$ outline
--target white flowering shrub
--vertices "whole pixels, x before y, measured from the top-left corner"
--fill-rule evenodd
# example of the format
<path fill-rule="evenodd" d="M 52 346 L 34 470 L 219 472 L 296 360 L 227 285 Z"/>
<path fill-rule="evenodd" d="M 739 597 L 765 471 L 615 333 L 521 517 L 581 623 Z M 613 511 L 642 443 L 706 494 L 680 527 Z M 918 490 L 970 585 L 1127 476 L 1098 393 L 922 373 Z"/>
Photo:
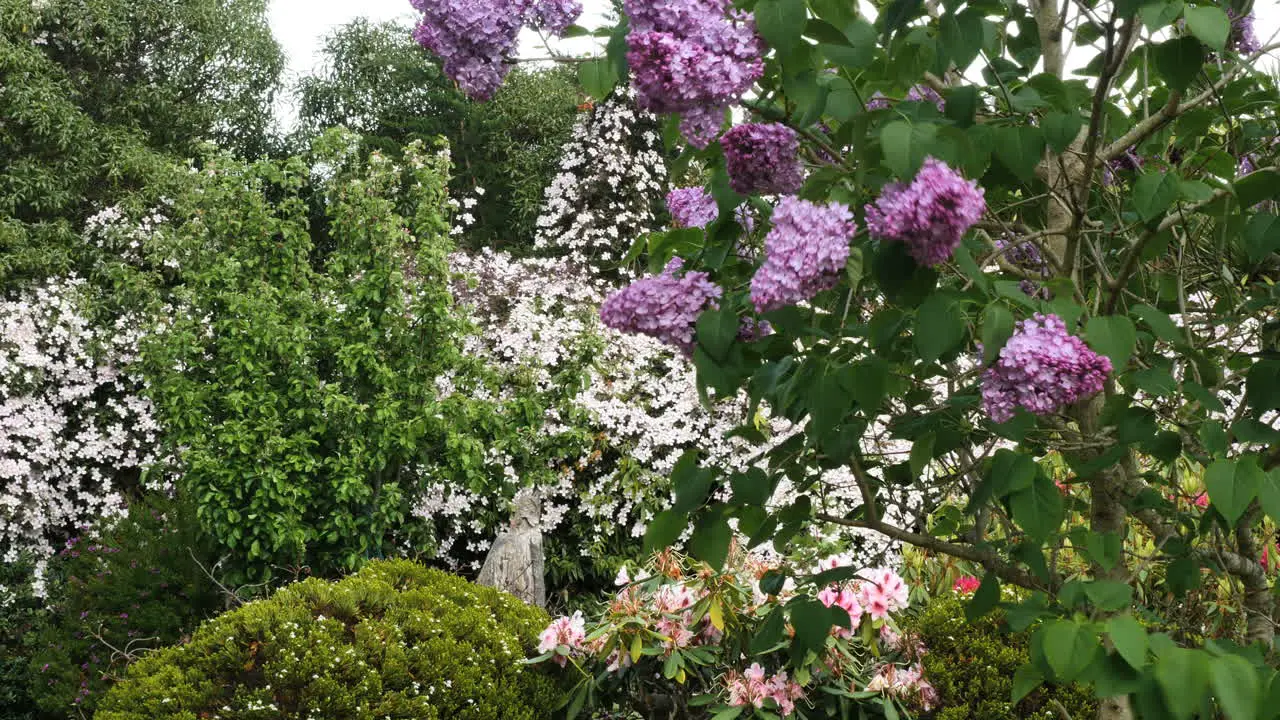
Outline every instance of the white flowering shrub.
<path fill-rule="evenodd" d="M 734 433 L 748 408 L 741 399 L 724 399 L 707 407 L 697 395 L 694 366 L 676 350 L 653 339 L 612 330 L 599 323 L 598 306 L 615 285 L 584 264 L 568 258 L 514 258 L 505 253 L 487 250 L 451 254 L 455 300 L 469 316 L 475 331 L 463 342 L 467 356 L 483 359 L 499 377 L 493 391 L 469 386 L 467 393 L 491 398 L 508 409 L 518 396 L 531 408 L 525 447 L 536 442 L 544 454 L 541 462 L 526 457 L 523 467 L 540 470 L 535 476 L 515 469 L 510 454 L 493 450 L 484 454 L 489 485 L 468 487 L 441 477 L 421 495 L 414 514 L 436 529 L 437 553 L 455 567 L 476 569 L 507 516 L 507 503 L 521 486 L 539 485 L 545 498 L 542 525 L 550 549 L 547 553 L 552 586 L 561 588 L 583 579 L 606 581 L 621 562 L 636 555 L 649 522 L 672 502 L 670 476 L 687 449 L 702 447 L 705 460 L 731 471 L 744 471 L 761 463 L 742 434 L 753 431 L 767 435 L 773 448 L 794 435 L 797 429 L 785 419 L 759 410 L 752 428 Z M 852 549 L 868 561 L 896 554 L 896 546 L 882 536 L 859 529 L 820 527 L 802 542 L 815 547 Z M 834 468 L 821 473 L 823 492 L 814 499 L 821 509 L 837 512 L 859 504 L 859 488 L 846 468 Z M 785 503 L 812 485 L 812 477 L 784 481 L 772 502 Z M 446 392 L 461 392 L 462 377 L 441 378 L 439 383 Z M 876 442 L 888 448 L 883 432 Z M 520 424 L 508 410 L 507 422 Z M 906 513 L 893 507 L 895 517 Z"/>
<path fill-rule="evenodd" d="M 28 555 L 39 566 L 56 551 L 58 533 L 122 510 L 125 485 L 139 482 L 140 471 L 153 462 L 158 429 L 150 403 L 140 395 L 141 380 L 126 369 L 134 357 L 140 332 L 136 317 L 122 316 L 110 327 L 96 328 L 87 311 L 91 293 L 85 280 L 73 277 L 46 281 L 0 302 L 0 548 L 6 563 Z"/>
<path fill-rule="evenodd" d="M 618 265 L 635 239 L 654 229 L 667 189 L 667 175 L 658 123 L 653 115 L 635 108 L 633 91 L 620 88 L 614 95 L 584 113 L 574 127 L 572 136 L 561 152 L 560 171 L 545 190 L 545 206 L 537 224 L 534 248 L 544 254 L 564 256 L 593 268 L 612 269 Z"/>

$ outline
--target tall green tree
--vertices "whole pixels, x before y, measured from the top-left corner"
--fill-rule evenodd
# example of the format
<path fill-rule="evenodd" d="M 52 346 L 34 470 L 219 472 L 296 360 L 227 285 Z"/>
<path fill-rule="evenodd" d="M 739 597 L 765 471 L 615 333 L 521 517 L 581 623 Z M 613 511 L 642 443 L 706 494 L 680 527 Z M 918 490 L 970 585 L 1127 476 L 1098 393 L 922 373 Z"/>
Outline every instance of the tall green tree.
<path fill-rule="evenodd" d="M 450 188 L 455 197 L 474 196 L 479 187 L 485 200 L 466 210 L 476 218 L 462 242 L 475 247 L 492 246 L 525 253 L 531 247 L 544 190 L 556 173 L 560 149 L 569 136 L 581 99 L 574 73 L 563 68 L 515 70 L 491 103 L 477 103 L 466 98 L 443 73 L 438 63 L 412 41 L 410 28 L 394 23 L 377 24 L 360 19 L 338 29 L 325 40 L 323 70 L 302 80 L 297 87 L 298 135 L 304 140 L 332 127 L 341 125 L 363 134 L 366 149 L 378 149 L 391 154 L 412 140 L 443 136 L 449 140 L 455 169 Z"/>
<path fill-rule="evenodd" d="M 95 0 L 91 2 L 0 0 L 0 185 L 0 283 L 72 271 L 88 274 L 95 262 L 77 235 L 86 217 L 102 207 L 143 189 L 154 197 L 163 194 L 164 187 L 152 183 L 175 158 L 189 157 L 201 141 L 211 141 L 240 154 L 256 154 L 268 147 L 271 104 L 283 59 L 265 21 L 265 3 L 260 0 Z"/>

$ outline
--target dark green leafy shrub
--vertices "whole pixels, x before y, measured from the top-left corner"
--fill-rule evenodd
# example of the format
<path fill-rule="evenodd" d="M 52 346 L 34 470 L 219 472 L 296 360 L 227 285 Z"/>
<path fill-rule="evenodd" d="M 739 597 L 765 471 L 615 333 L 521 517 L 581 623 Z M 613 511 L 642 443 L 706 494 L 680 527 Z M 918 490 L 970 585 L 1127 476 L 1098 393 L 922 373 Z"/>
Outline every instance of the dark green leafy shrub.
<path fill-rule="evenodd" d="M 69 714 L 75 709 L 90 714 L 108 687 L 123 674 L 126 667 L 144 653 L 177 642 L 222 607 L 223 594 L 198 563 L 201 554 L 193 510 L 163 498 L 133 505 L 127 516 L 71 539 L 50 565 L 50 574 L 56 579 L 56 596 L 45 624 L 34 635 L 34 653 L 30 661 L 31 698 L 48 713 Z"/>
<path fill-rule="evenodd" d="M 113 688 L 100 705 L 96 720 L 158 720 L 209 717 L 263 720 L 282 717 L 357 720 L 379 719 L 526 720 L 549 717 L 564 695 L 554 679 L 521 663 L 548 622 L 548 615 L 505 594 L 408 561 L 373 561 L 353 576 L 333 583 L 313 578 L 287 587 L 269 598 L 243 606 L 204 624 L 186 644 L 148 655 L 129 669 L 127 678 Z"/>
<path fill-rule="evenodd" d="M 1062 687 L 1040 686 L 1015 706 L 1011 702 L 1013 676 L 1017 669 L 1028 662 L 1028 637 L 1026 633 L 1012 633 L 1003 627 L 1003 619 L 998 613 L 985 616 L 972 624 L 966 620 L 963 602 L 955 595 L 935 598 L 919 614 L 907 620 L 907 629 L 918 636 L 927 648 L 923 661 L 926 676 L 939 694 L 940 701 L 935 720 L 1024 720 L 1059 717 L 1052 705 L 1053 700 L 1060 702 L 1073 718 L 1092 718 L 1095 713 L 1095 703 L 1087 689 L 1077 685 Z"/>
<path fill-rule="evenodd" d="M 30 695 L 30 668 L 28 660 L 33 646 L 33 629 L 39 626 L 47 612 L 41 599 L 32 594 L 32 566 L 26 562 L 0 562 L 0 720 L 35 720 L 39 717 Z"/>

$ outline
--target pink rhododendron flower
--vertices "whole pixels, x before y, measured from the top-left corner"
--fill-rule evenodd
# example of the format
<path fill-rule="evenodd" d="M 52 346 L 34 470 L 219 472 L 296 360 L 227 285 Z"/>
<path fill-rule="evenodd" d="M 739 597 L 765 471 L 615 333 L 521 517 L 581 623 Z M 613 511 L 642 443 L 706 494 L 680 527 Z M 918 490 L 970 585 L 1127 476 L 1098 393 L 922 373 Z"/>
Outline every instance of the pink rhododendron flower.
<path fill-rule="evenodd" d="M 964 595 L 970 594 L 976 591 L 980 585 L 980 582 L 975 576 L 965 575 L 957 578 L 953 584 L 952 588 L 953 592 Z"/>
<path fill-rule="evenodd" d="M 580 610 L 570 616 L 563 616 L 555 619 L 541 634 L 538 649 L 540 653 L 552 652 L 556 653 L 555 662 L 563 667 L 566 663 L 568 654 L 581 649 L 585 640 L 585 621 Z M 560 648 L 568 648 L 568 653 L 564 652 Z"/>
<path fill-rule="evenodd" d="M 905 582 L 898 573 L 888 568 L 880 568 L 860 571 L 859 575 L 874 584 L 889 606 L 891 611 L 897 611 L 907 608 L 909 604 L 909 592 Z M 862 585 L 866 588 L 866 582 Z"/>

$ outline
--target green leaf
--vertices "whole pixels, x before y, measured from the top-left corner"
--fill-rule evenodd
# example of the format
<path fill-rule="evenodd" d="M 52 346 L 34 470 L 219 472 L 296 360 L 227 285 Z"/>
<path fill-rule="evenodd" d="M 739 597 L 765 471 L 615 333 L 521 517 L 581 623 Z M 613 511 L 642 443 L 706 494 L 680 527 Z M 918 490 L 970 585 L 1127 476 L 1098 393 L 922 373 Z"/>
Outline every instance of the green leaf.
<path fill-rule="evenodd" d="M 1183 15 L 1188 30 L 1197 38 L 1215 52 L 1223 52 L 1230 32 L 1231 23 L 1229 18 L 1224 11 L 1216 7 L 1206 6 L 1186 6 Z"/>
<path fill-rule="evenodd" d="M 1152 32 L 1159 30 L 1172 24 L 1176 21 L 1182 12 L 1184 4 L 1182 0 L 1157 0 L 1146 4 L 1139 10 L 1139 14 L 1145 26 Z"/>
<path fill-rule="evenodd" d="M 837 65 L 854 69 L 860 69 L 873 60 L 875 53 L 875 47 L 866 45 L 854 47 L 845 44 L 821 43 L 817 46 L 823 56 Z"/>
<path fill-rule="evenodd" d="M 977 109 L 979 105 L 979 93 L 977 87 L 970 85 L 964 85 L 950 89 L 947 95 L 944 111 L 945 116 L 953 121 L 960 128 L 966 128 L 971 126 Z"/>
<path fill-rule="evenodd" d="M 1077 137 L 1084 124 L 1083 118 L 1076 112 L 1055 112 L 1047 113 L 1042 120 L 1041 127 L 1043 128 L 1046 140 L 1050 148 L 1057 153 L 1063 153 Z"/>
<path fill-rule="evenodd" d="M 1256 497 L 1263 480 L 1263 472 L 1252 457 L 1243 457 L 1237 460 L 1216 460 L 1205 471 L 1204 482 L 1213 506 L 1226 517 L 1229 524 L 1233 526 L 1248 507 L 1249 503 Z"/>
<path fill-rule="evenodd" d="M 965 607 L 965 616 L 968 621 L 972 622 L 992 611 L 1000 601 L 1000 583 L 998 578 L 995 574 L 988 572 L 983 578 L 978 588 L 969 602 Z"/>
<path fill-rule="evenodd" d="M 1069 682 L 1078 677 L 1094 659 L 1099 647 L 1098 638 L 1093 632 L 1077 623 L 1069 620 L 1055 620 L 1042 627 L 1043 639 L 1043 648 L 1045 659 L 1058 681 Z"/>
<path fill-rule="evenodd" d="M 773 487 L 768 477 L 762 469 L 753 467 L 744 472 L 736 473 L 730 479 L 734 501 L 741 504 L 751 506 L 764 506 L 772 495 Z"/>
<path fill-rule="evenodd" d="M 746 706 L 735 706 L 733 707 L 729 707 L 722 710 L 712 717 L 712 720 L 734 720 L 739 717 L 744 710 Z"/>
<path fill-rule="evenodd" d="M 1094 580 L 1085 585 L 1085 591 L 1093 605 L 1104 611 L 1116 611 L 1128 607 L 1132 599 L 1133 591 L 1132 587 L 1126 583 L 1117 581 Z"/>
<path fill-rule="evenodd" d="M 793 646 L 793 657 L 797 656 L 803 658 L 805 653 L 809 651 L 818 652 L 823 646 L 832 626 L 830 610 L 814 598 L 805 598 L 789 603 L 791 623 L 795 631 Z"/>
<path fill-rule="evenodd" d="M 1258 499 L 1261 507 L 1266 515 L 1280 525 L 1280 467 L 1265 473 L 1261 479 L 1258 490 Z"/>
<path fill-rule="evenodd" d="M 671 509 L 683 513 L 691 512 L 701 506 L 706 500 L 710 491 L 714 475 L 708 468 L 698 468 L 698 449 L 689 449 L 684 452 L 673 468 L 671 475 L 671 481 L 676 497 Z"/>
<path fill-rule="evenodd" d="M 1136 330 L 1132 322 L 1125 316 L 1112 315 L 1114 316 L 1096 317 L 1090 319 L 1086 325 L 1086 333 L 1089 346 L 1111 359 L 1114 372 L 1121 372 L 1127 365 L 1136 343 Z"/>
<path fill-rule="evenodd" d="M 888 124 L 881 130 L 880 137 L 886 164 L 893 173 L 904 180 L 912 178 L 929 153 L 930 147 L 935 140 L 937 129 L 935 125 L 927 123 L 921 124 L 914 124 L 904 121 L 896 121 Z"/>
<path fill-rule="evenodd" d="M 702 518 L 689 541 L 688 548 L 691 555 L 696 558 L 705 562 L 714 569 L 719 570 L 723 565 L 728 553 L 732 537 L 732 531 L 726 518 L 721 514 L 717 513 Z"/>
<path fill-rule="evenodd" d="M 1031 456 L 1006 449 L 999 449 L 992 459 L 990 475 L 993 495 L 1001 498 L 1031 488 L 1039 468 Z"/>
<path fill-rule="evenodd" d="M 918 309 L 913 339 L 916 349 L 925 363 L 933 362 L 960 346 L 967 334 L 965 314 L 957 297 L 941 292 L 930 295 Z"/>
<path fill-rule="evenodd" d="M 982 321 L 981 339 L 983 347 L 983 364 L 989 364 L 995 361 L 1000 351 L 1011 336 L 1015 326 L 1015 321 L 1013 315 L 1002 303 L 993 302 L 984 310 Z"/>
<path fill-rule="evenodd" d="M 1203 47 L 1197 39 L 1190 37 L 1181 37 L 1164 42 L 1152 47 L 1151 52 L 1157 72 L 1162 76 L 1171 90 L 1185 91 L 1199 73 L 1205 58 Z"/>
<path fill-rule="evenodd" d="M 859 246 L 851 249 L 845 267 L 845 272 L 847 280 L 851 289 L 856 289 L 863 275 L 864 269 L 864 260 L 862 250 Z"/>
<path fill-rule="evenodd" d="M 884 21 L 883 32 L 886 39 L 892 36 L 895 31 L 906 26 L 908 22 L 918 16 L 924 0 L 891 0 L 883 16 Z"/>
<path fill-rule="evenodd" d="M 1215 696 L 1229 720 L 1256 720 L 1260 697 L 1260 684 L 1257 671 L 1249 661 L 1237 655 L 1228 654 L 1211 660 L 1209 666 L 1211 681 Z"/>
<path fill-rule="evenodd" d="M 566 715 L 567 720 L 574 720 L 581 712 L 590 688 L 590 683 L 585 680 L 577 686 L 568 704 Z"/>
<path fill-rule="evenodd" d="M 1132 307 L 1131 312 L 1144 322 L 1159 339 L 1172 343 L 1180 343 L 1185 339 L 1183 333 L 1167 314 L 1150 305 L 1140 304 Z"/>
<path fill-rule="evenodd" d="M 688 520 L 687 514 L 670 510 L 666 510 L 657 514 L 649 524 L 645 536 L 645 552 L 651 552 L 663 550 L 673 545 L 687 526 Z"/>
<path fill-rule="evenodd" d="M 1179 179 L 1176 174 L 1165 171 L 1150 171 L 1142 174 L 1135 182 L 1133 192 L 1133 205 L 1139 216 L 1146 222 L 1151 222 L 1161 217 L 1164 213 L 1179 197 Z"/>
<path fill-rule="evenodd" d="M 1256 213 L 1249 218 L 1241 238 L 1243 246 L 1250 261 L 1256 265 L 1280 248 L 1280 217 L 1267 213 Z"/>
<path fill-rule="evenodd" d="M 981 17 L 978 13 L 968 10 L 955 15 L 949 14 L 942 17 L 939 22 L 939 47 L 945 58 L 954 63 L 961 73 L 970 65 L 977 56 L 981 48 L 983 37 Z"/>
<path fill-rule="evenodd" d="M 1061 493 L 1053 482 L 1045 476 L 1037 474 L 1030 487 L 1011 495 L 1010 502 L 1015 521 L 1033 538 L 1043 541 L 1061 525 L 1065 514 Z"/>
<path fill-rule="evenodd" d="M 606 59 L 598 59 L 582 63 L 579 67 L 579 81 L 586 92 L 597 101 L 603 101 L 612 91 L 619 80 L 614 65 Z"/>
<path fill-rule="evenodd" d="M 1246 380 L 1246 399 L 1251 407 L 1260 412 L 1280 408 L 1280 360 L 1267 359 L 1256 362 L 1249 370 Z"/>
<path fill-rule="evenodd" d="M 771 46 L 785 55 L 801 43 L 801 34 L 806 26 L 806 10 L 804 0 L 760 0 L 756 5 L 754 11 L 757 30 L 762 38 Z"/>
<path fill-rule="evenodd" d="M 1209 684 L 1209 676 L 1205 653 L 1176 647 L 1168 650 L 1159 656 L 1155 666 L 1154 675 L 1168 710 L 1179 720 L 1185 720 L 1192 717 L 1200 706 Z"/>
<path fill-rule="evenodd" d="M 1106 630 L 1117 653 L 1132 667 L 1136 670 L 1142 670 L 1146 663 L 1146 659 L 1148 643 L 1146 629 L 1135 619 L 1130 615 L 1114 616 L 1108 621 Z"/>
<path fill-rule="evenodd" d="M 1090 560 L 1096 563 L 1105 570 L 1111 570 L 1119 561 L 1123 551 L 1123 539 L 1118 533 L 1110 532 L 1103 533 L 1093 532 L 1087 532 L 1084 538 L 1085 549 Z"/>
<path fill-rule="evenodd" d="M 1035 168 L 1041 160 L 1046 146 L 1045 134 L 1040 128 L 1029 125 L 1018 125 L 994 128 L 995 154 L 1002 164 L 1024 182 L 1029 182 L 1035 178 Z"/>
<path fill-rule="evenodd" d="M 1013 677 L 1011 692 L 1011 702 L 1015 705 L 1044 682 L 1043 673 L 1032 664 L 1025 664 L 1017 668 Z"/>
<path fill-rule="evenodd" d="M 831 76 L 826 79 L 828 93 L 826 107 L 826 111 L 830 116 L 843 123 L 851 120 L 862 111 L 861 103 L 851 84 L 845 78 L 837 76 Z"/>
<path fill-rule="evenodd" d="M 918 478 L 933 458 L 933 451 L 936 440 L 936 433 L 929 432 L 913 441 L 909 455 L 909 466 L 913 478 Z"/>
<path fill-rule="evenodd" d="M 699 317 L 696 324 L 696 337 L 698 345 L 716 362 L 723 362 L 736 340 L 740 327 L 740 321 L 736 313 L 727 305 L 723 307 L 707 309 Z"/>
<path fill-rule="evenodd" d="M 1264 201 L 1280 195 L 1280 171 L 1270 170 L 1259 170 L 1237 179 L 1232 185 L 1237 198 L 1243 207 L 1249 208 Z"/>
<path fill-rule="evenodd" d="M 766 617 L 764 622 L 759 628 L 750 643 L 749 650 L 750 655 L 759 655 L 771 649 L 783 639 L 785 628 L 785 619 L 783 610 L 780 606 L 774 608 Z"/>

